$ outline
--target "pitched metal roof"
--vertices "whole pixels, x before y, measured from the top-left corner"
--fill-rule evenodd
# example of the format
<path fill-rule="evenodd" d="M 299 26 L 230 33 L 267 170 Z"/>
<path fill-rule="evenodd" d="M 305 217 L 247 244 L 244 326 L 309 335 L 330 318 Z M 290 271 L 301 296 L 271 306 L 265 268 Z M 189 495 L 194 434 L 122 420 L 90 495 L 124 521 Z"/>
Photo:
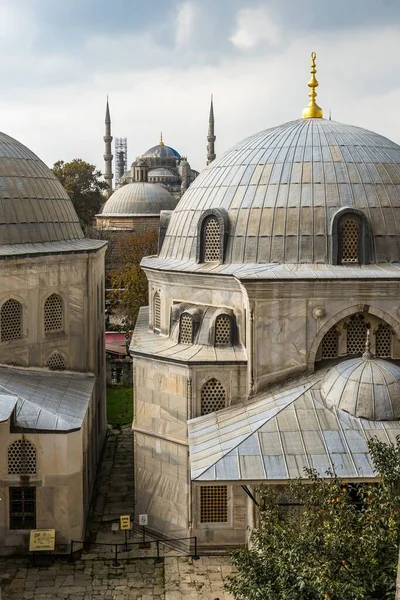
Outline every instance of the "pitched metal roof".
<path fill-rule="evenodd" d="M 93 375 L 67 372 L 48 372 L 43 370 L 24 369 L 12 367 L 0 367 L 0 420 L 7 420 L 15 407 L 15 426 L 23 429 L 66 432 L 78 429 L 82 426 L 94 387 L 96 379 Z"/>
<path fill-rule="evenodd" d="M 0 245 L 0 258 L 5 258 L 15 256 L 51 254 L 63 254 L 83 252 L 94 252 L 101 248 L 106 246 L 108 242 L 103 240 L 84 238 L 82 239 L 72 240 L 68 240 L 57 242 L 48 242 L 28 244 L 20 244 Z"/>
<path fill-rule="evenodd" d="M 370 421 L 354 417 L 337 408 L 329 409 L 324 403 L 318 391 L 324 372 L 320 372 L 279 393 L 267 394 L 252 402 L 235 406 L 189 421 L 189 442 L 192 480 L 202 482 L 282 482 L 299 477 L 304 477 L 304 467 L 314 468 L 323 476 L 329 468 L 345 479 L 370 479 L 375 477 L 366 441 L 374 435 L 385 442 L 393 441 L 400 432 L 400 421 Z"/>

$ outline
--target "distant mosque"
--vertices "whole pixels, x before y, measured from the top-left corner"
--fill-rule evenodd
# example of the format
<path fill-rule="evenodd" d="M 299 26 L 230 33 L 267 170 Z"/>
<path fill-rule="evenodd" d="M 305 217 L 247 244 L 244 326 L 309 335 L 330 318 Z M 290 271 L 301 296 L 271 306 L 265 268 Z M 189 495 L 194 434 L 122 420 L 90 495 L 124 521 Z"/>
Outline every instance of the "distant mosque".
<path fill-rule="evenodd" d="M 114 191 L 113 186 L 113 164 L 111 122 L 109 103 L 107 98 L 105 121 L 105 129 L 104 178 L 108 185 L 107 199 L 100 214 L 96 215 L 96 228 L 103 231 L 108 237 L 123 232 L 141 232 L 159 228 L 161 212 L 174 210 L 180 198 L 199 174 L 196 170 L 192 169 L 187 159 L 172 147 L 165 144 L 161 135 L 159 143 L 149 149 L 132 163 L 127 170 L 127 146 L 125 138 L 116 138 L 116 161 L 117 179 Z M 212 97 L 211 99 L 207 140 L 207 165 L 215 159 L 214 107 Z"/>

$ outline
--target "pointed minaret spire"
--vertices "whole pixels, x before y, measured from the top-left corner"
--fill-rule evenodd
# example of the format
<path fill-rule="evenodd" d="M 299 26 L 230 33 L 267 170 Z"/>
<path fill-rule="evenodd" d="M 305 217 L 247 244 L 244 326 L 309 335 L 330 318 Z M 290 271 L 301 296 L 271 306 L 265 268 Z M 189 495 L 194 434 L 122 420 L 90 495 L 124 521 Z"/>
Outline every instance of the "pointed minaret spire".
<path fill-rule="evenodd" d="M 209 116 L 209 123 L 207 139 L 208 142 L 207 147 L 207 165 L 211 163 L 216 157 L 215 151 L 215 147 L 214 145 L 216 138 L 214 130 L 214 114 L 213 99 L 213 95 L 211 95 L 210 111 Z"/>
<path fill-rule="evenodd" d="M 112 151 L 112 142 L 113 138 L 111 134 L 111 119 L 110 115 L 108 95 L 107 96 L 106 108 L 105 121 L 105 134 L 103 138 L 105 145 L 105 150 L 104 157 L 105 163 L 104 174 L 104 178 L 108 185 L 107 196 L 108 198 L 112 193 L 112 181 L 113 177 L 112 170 L 112 162 L 113 158 Z"/>

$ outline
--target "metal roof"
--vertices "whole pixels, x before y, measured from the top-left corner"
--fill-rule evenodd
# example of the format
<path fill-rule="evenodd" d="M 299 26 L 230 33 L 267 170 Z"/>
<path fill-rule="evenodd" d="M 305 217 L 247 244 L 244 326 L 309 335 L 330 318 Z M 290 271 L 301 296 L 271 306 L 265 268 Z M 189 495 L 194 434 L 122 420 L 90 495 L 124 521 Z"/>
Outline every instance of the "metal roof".
<path fill-rule="evenodd" d="M 14 425 L 20 428 L 33 430 L 66 432 L 78 429 L 82 426 L 94 387 L 96 379 L 94 376 L 77 373 L 57 372 L 48 372 L 39 370 L 23 369 L 12 367 L 0 367 L 0 420 L 7 420 L 15 407 L 15 418 Z"/>
<path fill-rule="evenodd" d="M 369 479 L 375 477 L 366 441 L 373 436 L 387 442 L 394 441 L 400 430 L 400 421 L 371 421 L 354 417 L 337 408 L 330 409 L 324 403 L 319 392 L 320 382 L 326 372 L 320 372 L 278 393 L 264 394 L 250 403 L 238 405 L 189 421 L 189 443 L 192 480 L 202 482 L 282 482 L 299 477 L 305 477 L 304 467 L 314 468 L 323 476 L 329 468 L 345 479 Z"/>
<path fill-rule="evenodd" d="M 83 234 L 73 205 L 66 192 L 51 170 L 30 150 L 22 144 L 4 133 L 0 133 L 0 245 L 13 244 L 42 243 L 83 238 Z"/>
<path fill-rule="evenodd" d="M 330 229 L 333 216 L 341 207 L 354 207 L 364 212 L 372 228 L 372 263 L 400 261 L 400 147 L 384 137 L 361 128 L 322 119 L 300 119 L 261 132 L 242 141 L 211 163 L 194 181 L 181 199 L 172 216 L 160 255 L 160 259 L 182 261 L 195 260 L 197 227 L 201 214 L 208 209 L 219 209 L 227 212 L 229 227 L 225 256 L 225 263 L 330 263 Z"/>
<path fill-rule="evenodd" d="M 49 254 L 55 254 L 87 252 L 92 252 L 106 246 L 108 242 L 103 240 L 85 238 L 77 240 L 68 240 L 57 242 L 49 242 L 29 244 L 0 245 L 0 257 L 5 258 L 15 256 Z"/>
<path fill-rule="evenodd" d="M 178 261 L 171 259 L 163 259 L 157 256 L 144 257 L 141 262 L 142 266 L 148 269 L 188 273 L 198 273 L 216 275 L 231 275 L 242 281 L 251 280 L 278 280 L 309 279 L 313 280 L 340 279 L 400 279 L 400 262 L 363 265 L 298 264 L 294 263 L 285 264 L 275 263 L 262 264 L 250 263 L 246 264 L 232 263 L 225 264 L 209 263 L 198 263 L 194 260 L 186 260 Z"/>
<path fill-rule="evenodd" d="M 164 144 L 159 144 L 153 147 L 152 147 L 145 152 L 142 156 L 142 158 L 150 157 L 153 158 L 180 158 L 181 156 L 175 149 Z"/>
<path fill-rule="evenodd" d="M 157 214 L 162 210 L 173 210 L 177 204 L 177 200 L 164 188 L 156 183 L 144 182 L 134 182 L 122 186 L 113 193 L 104 205 L 101 213 L 97 217 L 145 215 L 146 214 L 152 215 Z"/>

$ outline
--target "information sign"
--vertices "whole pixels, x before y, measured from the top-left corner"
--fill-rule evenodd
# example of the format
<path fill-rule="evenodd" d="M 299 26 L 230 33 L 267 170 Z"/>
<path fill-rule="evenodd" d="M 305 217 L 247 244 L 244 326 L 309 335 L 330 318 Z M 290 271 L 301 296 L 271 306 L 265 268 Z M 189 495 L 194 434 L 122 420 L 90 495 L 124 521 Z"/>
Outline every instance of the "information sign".
<path fill-rule="evenodd" d="M 30 533 L 29 551 L 54 551 L 55 547 L 55 529 L 38 529 L 36 530 L 31 530 Z"/>

